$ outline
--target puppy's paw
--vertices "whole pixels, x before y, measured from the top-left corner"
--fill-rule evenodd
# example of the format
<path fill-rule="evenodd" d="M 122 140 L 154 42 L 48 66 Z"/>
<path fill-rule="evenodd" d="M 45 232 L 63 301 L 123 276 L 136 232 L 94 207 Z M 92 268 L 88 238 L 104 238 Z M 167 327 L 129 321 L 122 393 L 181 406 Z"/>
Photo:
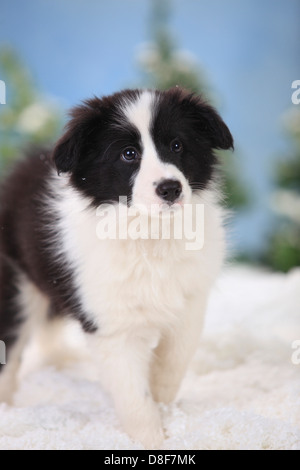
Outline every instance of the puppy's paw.
<path fill-rule="evenodd" d="M 152 394 L 154 399 L 157 403 L 161 403 L 168 404 L 174 401 L 176 397 L 178 388 L 168 385 L 163 385 L 165 386 L 160 385 L 156 385 L 152 387 Z"/>
<path fill-rule="evenodd" d="M 160 449 L 162 445 L 165 438 L 163 430 L 161 426 L 160 427 L 150 428 L 145 422 L 145 426 L 141 429 L 137 429 L 133 431 L 128 431 L 128 433 L 133 440 L 139 442 L 143 445 L 146 450 L 151 450 Z"/>
<path fill-rule="evenodd" d="M 156 406 L 151 406 L 151 409 L 148 409 L 146 413 L 145 410 L 139 410 L 139 412 L 131 414 L 130 418 L 126 420 L 126 422 L 123 421 L 123 426 L 128 435 L 135 441 L 139 442 L 147 449 L 152 450 L 161 448 L 163 442 L 165 438 L 161 421 L 159 410 Z"/>
<path fill-rule="evenodd" d="M 12 405 L 13 403 L 13 392 L 11 388 L 12 387 L 5 386 L 1 386 L 1 383 L 0 385 L 0 403 L 5 403 L 9 405 Z"/>
<path fill-rule="evenodd" d="M 135 440 L 139 441 L 143 445 L 146 450 L 154 450 L 161 449 L 165 436 L 162 427 L 157 428 L 153 429 L 146 429 L 146 427 L 137 435 Z"/>

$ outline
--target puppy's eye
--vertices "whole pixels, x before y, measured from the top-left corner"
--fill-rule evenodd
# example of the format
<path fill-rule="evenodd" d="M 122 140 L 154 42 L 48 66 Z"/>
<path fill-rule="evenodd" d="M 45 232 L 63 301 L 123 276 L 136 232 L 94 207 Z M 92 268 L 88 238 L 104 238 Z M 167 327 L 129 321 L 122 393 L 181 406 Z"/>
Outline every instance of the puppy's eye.
<path fill-rule="evenodd" d="M 132 147 L 128 147 L 122 152 L 120 156 L 122 160 L 128 162 L 132 162 L 139 159 L 139 154 L 136 149 Z"/>
<path fill-rule="evenodd" d="M 179 139 L 175 139 L 171 142 L 170 146 L 170 150 L 174 153 L 179 153 L 183 150 L 183 146 L 180 140 Z"/>

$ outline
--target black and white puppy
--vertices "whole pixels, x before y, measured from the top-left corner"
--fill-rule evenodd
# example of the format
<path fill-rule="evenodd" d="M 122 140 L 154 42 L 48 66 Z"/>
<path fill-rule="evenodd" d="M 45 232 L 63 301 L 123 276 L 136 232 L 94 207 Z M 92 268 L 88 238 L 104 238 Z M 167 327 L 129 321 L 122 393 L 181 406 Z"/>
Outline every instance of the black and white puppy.
<path fill-rule="evenodd" d="M 227 127 L 215 110 L 200 98 L 179 88 L 166 91 L 126 90 L 108 97 L 92 99 L 73 109 L 67 129 L 52 152 L 32 155 L 22 160 L 2 185 L 0 209 L 0 339 L 6 343 L 8 364 L 0 366 L 0 400 L 10 400 L 16 385 L 16 375 L 23 349 L 36 325 L 44 324 L 51 331 L 51 322 L 70 317 L 79 321 L 99 362 L 99 370 L 104 385 L 110 392 L 123 427 L 133 439 L 139 440 L 147 447 L 159 446 L 163 438 L 163 431 L 157 402 L 170 402 L 175 398 L 188 364 L 196 348 L 203 321 L 208 295 L 222 264 L 224 252 L 223 212 L 219 205 L 215 179 L 216 158 L 212 150 L 233 148 L 233 139 Z M 173 227 L 178 216 L 197 206 L 204 208 L 201 220 L 196 220 L 196 231 L 203 231 L 203 242 L 197 249 L 189 248 L 190 237 L 183 231 L 181 236 L 170 235 L 163 238 L 161 228 L 150 233 L 149 224 L 141 237 L 138 230 L 129 236 L 128 221 L 133 224 L 142 213 L 142 220 L 161 222 L 170 212 L 169 225 Z M 99 236 L 99 224 L 113 220 L 116 225 L 124 225 L 124 213 L 136 208 L 136 212 L 129 213 L 123 236 Z"/>

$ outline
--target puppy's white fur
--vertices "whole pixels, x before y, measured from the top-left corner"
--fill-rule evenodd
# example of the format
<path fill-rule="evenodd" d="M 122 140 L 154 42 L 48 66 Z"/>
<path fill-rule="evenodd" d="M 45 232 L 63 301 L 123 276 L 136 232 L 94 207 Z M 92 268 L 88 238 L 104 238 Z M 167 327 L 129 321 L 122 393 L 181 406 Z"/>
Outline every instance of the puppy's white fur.
<path fill-rule="evenodd" d="M 159 446 L 164 436 L 157 402 L 167 403 L 175 398 L 189 361 L 195 350 L 201 330 L 209 292 L 222 264 L 224 253 L 223 213 L 219 206 L 215 189 L 207 189 L 193 194 L 186 178 L 176 166 L 160 161 L 150 134 L 152 94 L 145 91 L 137 102 L 127 104 L 123 110 L 125 117 L 137 127 L 140 132 L 144 150 L 140 168 L 133 181 L 132 206 L 142 204 L 148 207 L 162 203 L 155 191 L 156 184 L 165 179 L 180 180 L 183 189 L 180 203 L 204 204 L 204 247 L 198 251 L 186 250 L 186 239 L 155 240 L 151 239 L 101 240 L 97 237 L 97 225 L 99 221 L 96 210 L 91 208 L 90 201 L 70 185 L 67 176 L 59 177 L 53 174 L 51 181 L 51 196 L 49 203 L 58 215 L 56 234 L 60 249 L 56 254 L 64 253 L 73 272 L 78 297 L 89 319 L 99 330 L 89 335 L 88 340 L 99 363 L 100 373 L 103 384 L 111 394 L 124 428 L 133 439 L 139 440 L 148 448 Z M 35 299 L 26 299 L 25 315 L 28 308 L 46 310 L 46 300 L 39 295 L 40 307 L 34 306 Z M 15 348 L 16 359 L 12 361 L 11 368 L 15 369 L 23 341 L 22 337 Z"/>
<path fill-rule="evenodd" d="M 202 327 L 208 294 L 222 263 L 224 248 L 224 238 L 222 224 L 222 213 L 215 200 L 215 193 L 209 190 L 203 191 L 201 195 L 192 197 L 192 203 L 205 203 L 204 232 L 204 248 L 198 252 L 186 250 L 186 240 L 99 240 L 96 235 L 98 219 L 94 210 L 89 209 L 87 204 L 74 189 L 64 188 L 59 203 L 60 227 L 64 248 L 76 274 L 76 288 L 82 303 L 91 320 L 99 327 L 99 332 L 90 336 L 89 341 L 94 349 L 94 356 L 98 357 L 103 383 L 111 393 L 125 429 L 135 439 L 140 439 L 148 447 L 157 446 L 163 437 L 157 409 L 153 399 L 167 403 L 174 399 L 189 361 L 196 347 Z"/>

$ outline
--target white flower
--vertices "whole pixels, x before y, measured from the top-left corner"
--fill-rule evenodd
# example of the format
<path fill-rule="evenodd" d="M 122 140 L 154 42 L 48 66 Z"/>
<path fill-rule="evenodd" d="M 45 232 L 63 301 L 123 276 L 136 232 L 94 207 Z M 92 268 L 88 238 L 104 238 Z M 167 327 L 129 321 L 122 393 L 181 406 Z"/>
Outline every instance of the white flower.
<path fill-rule="evenodd" d="M 49 106 L 45 105 L 47 104 L 37 102 L 30 105 L 24 109 L 20 115 L 18 120 L 17 127 L 20 131 L 25 133 L 32 134 L 37 132 L 41 130 L 47 123 L 47 122 L 53 118 L 53 113 Z"/>

